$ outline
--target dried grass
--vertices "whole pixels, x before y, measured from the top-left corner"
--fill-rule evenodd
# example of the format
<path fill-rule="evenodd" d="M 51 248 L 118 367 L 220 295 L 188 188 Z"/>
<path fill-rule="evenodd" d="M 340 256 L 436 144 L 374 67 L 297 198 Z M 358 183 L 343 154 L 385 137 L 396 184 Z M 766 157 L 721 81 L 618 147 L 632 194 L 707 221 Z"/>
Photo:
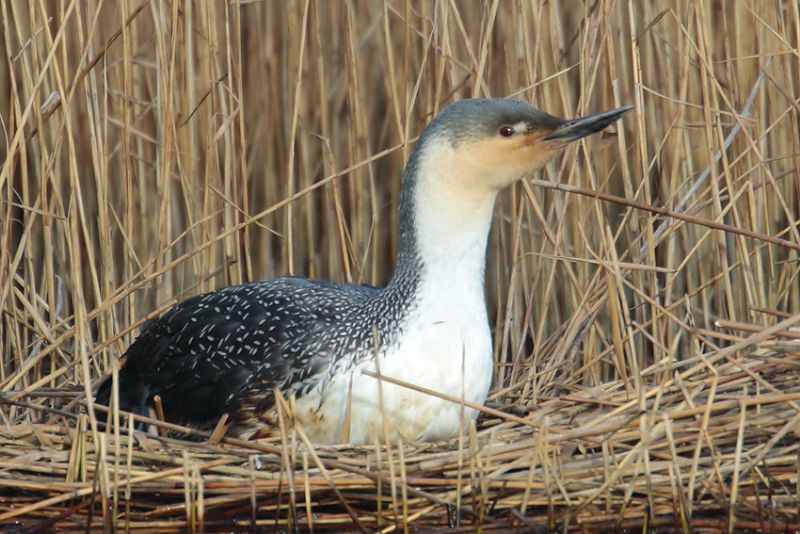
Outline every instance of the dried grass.
<path fill-rule="evenodd" d="M 1 1 L 0 112 L 4 137 L 0 181 L 0 527 L 21 531 L 115 529 L 141 532 L 242 530 L 462 531 L 558 530 L 800 531 L 800 282 L 798 278 L 800 18 L 797 2 L 605 1 L 564 3 L 511 1 L 259 2 L 102 2 Z M 294 273 L 343 281 L 384 283 L 392 271 L 399 178 L 408 149 L 429 118 L 454 97 L 520 95 L 550 112 L 569 117 L 634 102 L 637 112 L 620 123 L 617 135 L 587 139 L 530 181 L 503 193 L 496 209 L 486 286 L 494 323 L 496 372 L 492 402 L 477 426 L 453 443 L 354 448 L 312 447 L 298 428 L 277 442 L 243 442 L 215 435 L 193 442 L 129 432 L 130 418 L 102 433 L 84 395 L 122 353 L 143 322 L 189 294 L 243 281 Z"/>

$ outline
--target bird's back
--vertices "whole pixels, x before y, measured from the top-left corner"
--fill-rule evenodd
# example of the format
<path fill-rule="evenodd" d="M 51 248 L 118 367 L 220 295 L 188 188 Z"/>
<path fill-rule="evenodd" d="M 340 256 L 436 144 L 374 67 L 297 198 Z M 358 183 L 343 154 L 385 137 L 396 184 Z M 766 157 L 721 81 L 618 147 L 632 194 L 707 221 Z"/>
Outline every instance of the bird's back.
<path fill-rule="evenodd" d="M 332 364 L 368 346 L 370 340 L 358 335 L 369 321 L 382 290 L 363 285 L 340 285 L 297 277 L 284 278 L 227 287 L 191 298 L 179 304 L 151 323 L 125 353 L 126 362 L 120 373 L 120 409 L 146 414 L 154 396 L 159 395 L 168 421 L 206 428 L 212 427 L 223 413 L 228 413 L 232 420 L 244 423 L 270 408 L 274 402 L 274 389 L 278 388 L 287 395 L 304 393 L 324 379 Z M 106 405 L 110 396 L 110 378 L 100 388 L 97 401 Z"/>

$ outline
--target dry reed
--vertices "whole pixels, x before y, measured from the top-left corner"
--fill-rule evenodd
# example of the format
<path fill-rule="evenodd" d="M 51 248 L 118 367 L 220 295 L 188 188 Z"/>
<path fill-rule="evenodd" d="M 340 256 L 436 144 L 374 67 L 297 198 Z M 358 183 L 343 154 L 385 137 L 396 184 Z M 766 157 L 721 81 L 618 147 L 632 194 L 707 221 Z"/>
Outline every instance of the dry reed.
<path fill-rule="evenodd" d="M 1 0 L 0 115 L 2 126 L 0 196 L 0 527 L 19 530 L 234 531 L 507 531 L 511 530 L 800 531 L 800 293 L 798 266 L 800 195 L 800 7 L 792 0 L 683 1 L 322 1 L 257 2 Z M 486 284 L 495 338 L 495 391 L 482 419 L 455 443 L 376 447 L 312 447 L 298 428 L 278 442 L 242 442 L 215 434 L 195 443 L 136 433 L 126 416 L 109 433 L 99 430 L 87 392 L 106 373 L 145 321 L 188 295 L 233 283 L 294 273 L 346 282 L 385 283 L 392 271 L 400 172 L 412 143 L 431 116 L 453 99 L 472 96 L 517 96 L 564 117 L 635 103 L 636 111 L 617 126 L 617 133 L 584 140 L 531 180 L 503 193 L 497 207 Z"/>

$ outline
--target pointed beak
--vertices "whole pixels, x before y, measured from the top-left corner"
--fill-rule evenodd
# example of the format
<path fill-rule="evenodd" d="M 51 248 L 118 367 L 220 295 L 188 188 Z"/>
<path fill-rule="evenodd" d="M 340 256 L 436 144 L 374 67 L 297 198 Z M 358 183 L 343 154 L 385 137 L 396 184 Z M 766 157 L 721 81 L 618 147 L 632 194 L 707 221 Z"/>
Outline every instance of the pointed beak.
<path fill-rule="evenodd" d="M 631 110 L 633 106 L 624 107 L 602 112 L 580 118 L 568 120 L 552 132 L 540 138 L 540 140 L 548 141 L 552 140 L 569 142 L 600 131 L 612 123 Z"/>

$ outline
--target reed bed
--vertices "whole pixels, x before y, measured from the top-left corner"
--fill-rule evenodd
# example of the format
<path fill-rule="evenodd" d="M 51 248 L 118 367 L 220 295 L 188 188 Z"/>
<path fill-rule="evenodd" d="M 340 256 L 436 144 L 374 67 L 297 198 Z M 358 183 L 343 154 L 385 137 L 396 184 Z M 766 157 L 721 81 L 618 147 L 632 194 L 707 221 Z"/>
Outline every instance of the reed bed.
<path fill-rule="evenodd" d="M 2 122 L 0 207 L 0 529 L 18 531 L 472 531 L 800 531 L 800 228 L 800 9 L 794 1 L 673 2 L 403 1 L 208 2 L 145 0 L 126 2 L 0 0 L 0 118 Z M 449 101 L 470 96 L 515 96 L 565 117 L 631 104 L 637 109 L 607 133 L 577 143 L 537 175 L 505 192 L 498 201 L 488 257 L 486 288 L 495 341 L 494 390 L 480 420 L 451 443 L 316 447 L 295 427 L 276 440 L 251 442 L 150 421 L 157 433 L 132 432 L 131 418 L 122 416 L 107 431 L 98 426 L 91 394 L 147 320 L 189 295 L 230 284 L 293 273 L 345 282 L 384 284 L 391 274 L 397 231 L 396 209 L 403 163 L 425 123 Z"/>

